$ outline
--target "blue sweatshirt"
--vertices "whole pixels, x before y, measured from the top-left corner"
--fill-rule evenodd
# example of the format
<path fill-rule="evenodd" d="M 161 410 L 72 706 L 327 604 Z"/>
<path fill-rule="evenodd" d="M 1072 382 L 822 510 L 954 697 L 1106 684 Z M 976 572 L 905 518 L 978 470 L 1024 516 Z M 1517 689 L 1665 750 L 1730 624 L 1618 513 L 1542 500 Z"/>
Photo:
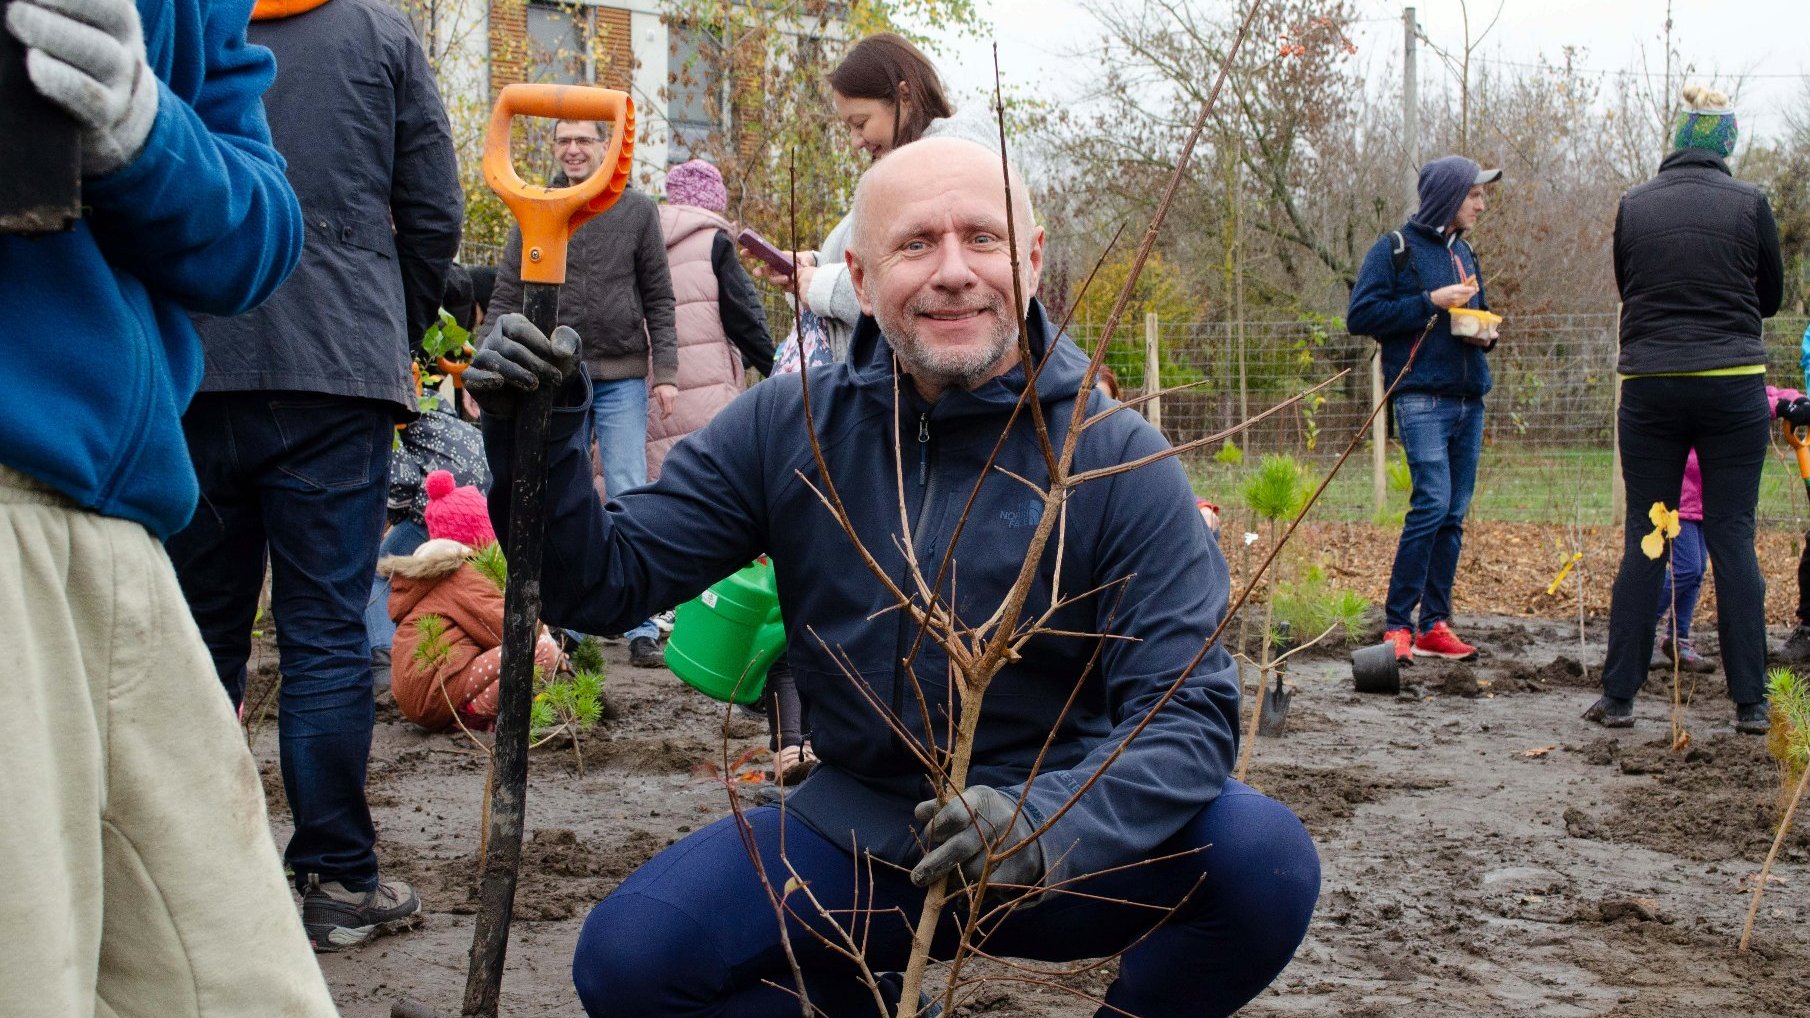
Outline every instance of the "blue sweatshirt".
<path fill-rule="evenodd" d="M 272 292 L 293 268 L 303 246 L 300 210 L 269 136 L 260 97 L 275 75 L 270 51 L 244 42 L 252 0 L 138 0 L 149 63 L 159 82 L 159 109 L 142 153 L 130 164 L 104 178 L 83 181 L 84 218 L 70 232 L 35 238 L 0 236 L 0 338 L 5 341 L 11 397 L 0 401 L 0 463 L 30 475 L 98 513 L 138 521 L 162 538 L 181 528 L 194 511 L 198 490 L 179 420 L 202 376 L 201 347 L 187 313 L 235 314 L 254 306 Z"/>
<path fill-rule="evenodd" d="M 1385 385 L 1393 382 L 1407 364 L 1409 352 L 1430 318 L 1438 318 L 1417 354 L 1412 370 L 1402 381 L 1396 392 L 1416 391 L 1447 395 L 1482 397 L 1493 387 L 1485 350 L 1451 335 L 1449 312 L 1432 303 L 1429 293 L 1471 276 L 1479 288 L 1466 307 L 1488 309 L 1481 271 L 1475 256 L 1459 230 L 1447 230 L 1477 177 L 1478 165 L 1467 158 L 1452 156 L 1432 161 L 1423 168 L 1419 183 L 1420 207 L 1400 231 L 1409 253 L 1400 273 L 1395 272 L 1394 243 L 1390 234 L 1379 238 L 1366 255 L 1351 293 L 1346 324 L 1350 334 L 1372 336 L 1380 343 Z"/>

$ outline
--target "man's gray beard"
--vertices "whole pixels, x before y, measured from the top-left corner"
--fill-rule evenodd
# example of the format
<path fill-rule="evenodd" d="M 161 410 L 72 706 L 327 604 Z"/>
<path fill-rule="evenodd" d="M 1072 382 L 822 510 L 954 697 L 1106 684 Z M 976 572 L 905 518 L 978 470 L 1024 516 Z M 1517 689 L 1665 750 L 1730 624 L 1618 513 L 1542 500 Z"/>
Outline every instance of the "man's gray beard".
<path fill-rule="evenodd" d="M 876 319 L 894 352 L 909 374 L 918 379 L 971 390 L 987 380 L 993 369 L 1017 338 L 1016 322 L 1000 314 L 1004 306 L 995 301 L 983 310 L 994 315 L 995 326 L 989 343 L 975 352 L 927 349 L 919 340 L 914 328 L 909 327 L 921 310 L 934 310 L 934 305 L 911 304 L 904 309 L 903 321 L 889 321 L 889 316 L 877 315 Z"/>

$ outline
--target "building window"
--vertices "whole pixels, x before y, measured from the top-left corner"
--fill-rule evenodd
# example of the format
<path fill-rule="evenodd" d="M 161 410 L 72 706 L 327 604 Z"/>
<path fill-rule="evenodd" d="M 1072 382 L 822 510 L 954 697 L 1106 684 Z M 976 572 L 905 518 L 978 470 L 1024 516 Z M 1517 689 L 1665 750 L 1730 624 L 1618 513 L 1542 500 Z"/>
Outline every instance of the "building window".
<path fill-rule="evenodd" d="M 722 128 L 722 66 L 716 58 L 719 51 L 718 43 L 708 27 L 692 23 L 674 23 L 669 30 L 668 162 L 674 164 L 713 153 L 711 146 L 712 136 Z"/>
<path fill-rule="evenodd" d="M 528 5 L 527 15 L 529 80 L 565 84 L 594 84 L 627 91 L 631 86 L 633 71 L 629 9 L 576 3 L 552 3 L 535 0 Z"/>

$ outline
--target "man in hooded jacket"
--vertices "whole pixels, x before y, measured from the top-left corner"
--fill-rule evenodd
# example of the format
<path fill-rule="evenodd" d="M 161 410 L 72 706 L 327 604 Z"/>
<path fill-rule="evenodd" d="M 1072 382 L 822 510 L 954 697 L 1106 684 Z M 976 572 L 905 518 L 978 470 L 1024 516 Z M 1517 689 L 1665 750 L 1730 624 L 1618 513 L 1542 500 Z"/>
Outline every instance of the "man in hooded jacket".
<path fill-rule="evenodd" d="M 1449 625 L 1451 592 L 1462 547 L 1463 524 L 1473 492 L 1483 433 L 1483 399 L 1493 383 L 1485 354 L 1495 342 L 1453 335 L 1451 308 L 1488 309 L 1478 260 L 1464 236 L 1486 207 L 1485 188 L 1502 177 L 1499 169 L 1484 170 L 1469 158 L 1453 155 L 1427 162 L 1418 175 L 1419 208 L 1401 229 L 1378 239 L 1366 255 L 1350 297 L 1346 326 L 1353 334 L 1373 336 L 1379 341 L 1385 385 L 1401 378 L 1391 405 L 1412 478 L 1412 495 L 1392 569 L 1385 609 L 1385 634 L 1403 664 L 1417 655 L 1465 661 L 1475 655 L 1476 649 L 1455 636 Z"/>
<path fill-rule="evenodd" d="M 542 578 L 546 619 L 599 631 L 642 617 L 650 605 L 683 601 L 764 551 L 773 556 L 798 692 L 809 705 L 820 766 L 777 807 L 746 810 L 751 837 L 773 889 L 795 873 L 825 908 L 852 919 L 874 971 L 903 968 L 924 886 L 955 872 L 975 880 L 983 863 L 982 830 L 998 847 L 1023 846 L 991 870 L 992 883 L 1040 894 L 1001 922 L 985 946 L 1002 955 L 1065 961 L 1129 950 L 1105 1001 L 1119 1013 L 1193 1017 L 1230 1014 L 1269 984 L 1300 943 L 1318 891 L 1318 859 L 1304 829 L 1286 808 L 1228 777 L 1238 741 L 1238 672 L 1224 648 L 1203 646 L 1228 607 L 1229 576 L 1176 459 L 1165 458 L 1079 486 L 1065 504 L 1065 540 L 1045 547 L 1027 605 L 1053 632 L 1028 641 L 988 688 L 965 788 L 935 787 L 918 754 L 947 741 L 951 715 L 961 710 L 945 651 L 919 633 L 816 496 L 833 480 L 854 531 L 886 575 L 910 591 L 908 552 L 930 579 L 950 551 L 937 602 L 977 625 L 991 615 L 1022 568 L 1045 503 L 1010 475 L 1047 486 L 1049 474 L 1030 413 L 1012 414 L 1026 383 L 998 154 L 964 139 L 940 138 L 908 144 L 869 170 L 859 190 L 851 272 L 866 309 L 846 361 L 808 371 L 813 423 L 827 478 L 806 439 L 802 375 L 782 375 L 751 389 L 671 452 L 659 482 L 600 504 L 591 496 L 584 439 L 587 390 L 571 329 L 544 337 L 519 315 L 503 319 L 465 377 L 484 406 L 497 526 L 506 524 L 510 434 L 514 391 L 546 383 L 560 387 L 549 437 L 548 546 L 563 566 Z M 593 910 L 577 947 L 573 977 L 589 1014 L 797 1013 L 785 944 L 735 818 L 725 818 L 660 853 Z M 804 928 L 827 932 L 814 907 L 801 906 L 785 920 L 815 1006 L 830 1015 L 872 1015 L 875 998 L 855 971 Z M 1088 358 L 1028 300 L 1029 347 L 1051 441 L 1061 446 Z M 1079 439 L 1073 470 L 1106 469 L 1165 451 L 1163 437 L 1133 412 L 1104 416 Z M 1022 292 L 1036 293 L 1044 241 L 1014 176 Z M 1090 414 L 1110 405 L 1089 388 Z"/>

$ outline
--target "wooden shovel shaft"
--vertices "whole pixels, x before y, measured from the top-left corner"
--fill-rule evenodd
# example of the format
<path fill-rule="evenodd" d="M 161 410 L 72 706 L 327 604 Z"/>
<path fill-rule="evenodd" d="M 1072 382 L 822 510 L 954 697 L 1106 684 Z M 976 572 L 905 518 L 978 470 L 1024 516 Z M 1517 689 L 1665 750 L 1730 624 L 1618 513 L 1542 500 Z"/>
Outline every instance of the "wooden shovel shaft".
<path fill-rule="evenodd" d="M 545 523 L 546 459 L 545 437 L 556 387 L 544 385 L 522 401 L 515 423 L 509 522 L 505 545 L 507 579 L 497 721 L 495 731 L 492 804 L 487 853 L 483 865 L 463 1014 L 468 1018 L 492 1018 L 496 1016 L 523 836 L 531 712 L 534 693 L 534 652 L 541 611 L 541 577 Z M 551 335 L 557 324 L 559 285 L 527 283 L 524 289 L 524 315 L 545 334 Z"/>

